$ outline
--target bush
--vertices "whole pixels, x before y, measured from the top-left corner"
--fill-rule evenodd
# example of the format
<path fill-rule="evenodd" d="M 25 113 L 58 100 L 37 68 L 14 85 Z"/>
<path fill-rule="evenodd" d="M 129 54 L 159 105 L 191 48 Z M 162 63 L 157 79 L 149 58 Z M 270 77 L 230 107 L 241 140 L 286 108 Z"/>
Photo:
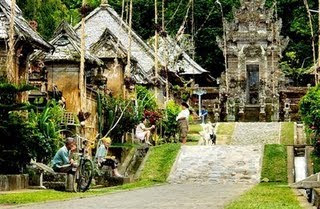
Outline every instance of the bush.
<path fill-rule="evenodd" d="M 63 112 L 62 108 L 52 102 L 49 103 L 42 113 L 37 113 L 34 111 L 28 112 L 27 110 L 34 107 L 27 103 L 20 103 L 17 98 L 22 92 L 35 88 L 28 85 L 19 85 L 19 86 L 4 82 L 0 82 L 0 131 L 0 173 L 11 174 L 22 173 L 24 169 L 31 159 L 35 159 L 42 162 L 47 163 L 49 162 L 57 149 L 58 145 L 59 133 L 61 119 Z"/>
<path fill-rule="evenodd" d="M 310 88 L 306 95 L 302 98 L 299 104 L 299 108 L 301 117 L 303 121 L 306 126 L 306 130 L 308 130 L 308 136 L 311 137 L 311 142 L 315 147 L 316 153 L 320 148 L 320 137 L 319 138 L 320 130 L 320 89 L 318 84 L 316 87 Z M 320 154 L 320 150 L 318 154 L 319 156 Z"/>
<path fill-rule="evenodd" d="M 318 86 L 311 88 L 307 93 L 301 100 L 299 106 L 301 116 L 304 123 L 318 133 L 319 132 L 320 124 L 320 91 L 319 84 Z"/>
<path fill-rule="evenodd" d="M 176 133 L 178 133 L 178 123 L 176 120 L 177 115 L 178 115 L 181 110 L 180 106 L 173 101 L 172 100 L 168 102 L 165 111 L 165 117 L 163 121 L 163 132 L 164 136 L 168 139 L 172 138 L 176 139 Z"/>

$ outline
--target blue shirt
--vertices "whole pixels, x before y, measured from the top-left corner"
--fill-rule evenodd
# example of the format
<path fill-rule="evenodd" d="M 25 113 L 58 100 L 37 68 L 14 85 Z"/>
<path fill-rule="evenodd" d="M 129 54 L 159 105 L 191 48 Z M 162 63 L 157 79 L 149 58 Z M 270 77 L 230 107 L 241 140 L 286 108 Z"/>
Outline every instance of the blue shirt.
<path fill-rule="evenodd" d="M 98 149 L 97 152 L 96 157 L 99 163 L 100 162 L 102 161 L 106 158 L 108 151 L 104 145 L 105 144 L 101 144 Z"/>
<path fill-rule="evenodd" d="M 58 150 L 54 157 L 52 161 L 53 168 L 58 168 L 62 166 L 70 163 L 69 157 L 70 155 L 70 153 L 66 146 L 64 146 Z"/>

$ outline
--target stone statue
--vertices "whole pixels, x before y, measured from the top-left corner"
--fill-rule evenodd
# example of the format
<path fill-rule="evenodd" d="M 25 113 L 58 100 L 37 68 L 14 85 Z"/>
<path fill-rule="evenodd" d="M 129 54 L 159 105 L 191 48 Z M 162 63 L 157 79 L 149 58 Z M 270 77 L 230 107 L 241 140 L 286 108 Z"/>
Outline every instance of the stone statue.
<path fill-rule="evenodd" d="M 239 114 L 244 114 L 245 104 L 245 96 L 243 93 L 239 100 Z"/>
<path fill-rule="evenodd" d="M 260 114 L 265 114 L 265 109 L 266 105 L 265 100 L 265 96 L 261 93 L 259 100 L 260 108 Z"/>
<path fill-rule="evenodd" d="M 215 122 L 219 122 L 220 120 L 220 116 L 219 112 L 215 112 L 214 114 L 214 118 Z"/>
<path fill-rule="evenodd" d="M 234 98 L 229 98 L 227 101 L 227 120 L 230 121 L 235 121 L 235 103 Z"/>
<path fill-rule="evenodd" d="M 285 100 L 284 106 L 284 110 L 283 108 L 285 114 L 284 115 L 284 119 L 285 121 L 289 121 L 291 120 L 290 113 L 291 112 L 290 101 L 287 97 Z"/>

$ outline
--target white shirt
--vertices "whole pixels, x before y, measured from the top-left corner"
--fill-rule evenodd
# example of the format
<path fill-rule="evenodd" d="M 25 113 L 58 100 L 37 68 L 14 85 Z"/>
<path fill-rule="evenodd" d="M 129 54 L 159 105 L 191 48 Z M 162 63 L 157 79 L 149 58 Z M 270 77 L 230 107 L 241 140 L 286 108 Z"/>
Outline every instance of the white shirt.
<path fill-rule="evenodd" d="M 188 121 L 190 113 L 189 109 L 185 109 L 181 111 L 176 118 L 176 122 L 177 121 L 182 118 L 186 118 Z"/>
<path fill-rule="evenodd" d="M 146 131 L 144 129 L 146 128 L 144 124 L 142 123 L 140 123 L 136 128 L 136 135 L 142 134 Z"/>

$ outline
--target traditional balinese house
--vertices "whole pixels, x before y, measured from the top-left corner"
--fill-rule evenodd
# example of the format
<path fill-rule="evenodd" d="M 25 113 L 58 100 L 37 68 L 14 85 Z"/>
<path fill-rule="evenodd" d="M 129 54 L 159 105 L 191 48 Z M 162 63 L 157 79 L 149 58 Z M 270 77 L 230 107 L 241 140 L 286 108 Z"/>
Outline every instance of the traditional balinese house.
<path fill-rule="evenodd" d="M 125 82 L 124 83 L 125 73 L 125 68 L 127 64 L 127 60 L 128 52 L 125 48 L 110 31 L 107 27 L 105 31 L 99 40 L 90 47 L 90 52 L 96 56 L 103 61 L 107 69 L 104 72 L 104 76 L 108 78 L 107 87 L 108 91 L 110 91 L 111 95 L 118 96 L 123 94 Z M 131 61 L 131 68 L 134 72 L 137 66 L 137 62 L 132 56 Z"/>
<path fill-rule="evenodd" d="M 28 79 L 28 72 L 27 68 L 29 56 L 36 49 L 40 49 L 47 52 L 51 50 L 52 46 L 47 42 L 35 31 L 31 28 L 27 21 L 23 18 L 22 13 L 17 5 L 15 9 L 16 15 L 14 21 L 14 37 L 15 41 L 14 48 L 14 56 L 13 60 L 15 64 L 13 69 L 14 79 L 14 83 L 25 83 Z M 6 75 L 7 60 L 8 54 L 9 25 L 10 23 L 11 1 L 7 0 L 1 0 L 0 3 L 0 77 Z"/>
<path fill-rule="evenodd" d="M 48 87 L 48 91 L 53 93 L 54 96 L 59 95 L 62 102 L 65 102 L 65 109 L 69 112 L 79 116 L 80 122 L 84 117 L 85 113 L 90 113 L 90 117 L 85 120 L 85 136 L 93 141 L 98 132 L 97 123 L 97 111 L 96 92 L 99 88 L 103 89 L 107 81 L 101 74 L 100 67 L 104 64 L 101 60 L 88 52 L 85 53 L 85 70 L 83 87 L 80 83 L 80 57 L 81 55 L 80 42 L 79 38 L 71 26 L 66 22 L 62 22 L 55 31 L 53 38 L 50 42 L 54 47 L 56 49 L 51 53 L 47 53 L 40 51 L 31 56 L 33 61 L 43 61 L 45 67 L 47 72 Z M 81 90 L 85 90 L 86 94 L 85 98 L 81 98 Z M 84 105 L 80 104 L 84 101 Z M 81 106 L 85 108 L 81 110 Z"/>
<path fill-rule="evenodd" d="M 156 89 L 157 93 L 157 97 L 160 104 L 164 104 L 165 94 L 166 94 L 165 85 L 165 79 L 166 75 L 163 71 L 165 65 L 165 58 L 159 52 L 158 57 L 159 63 L 157 80 L 155 74 L 155 51 L 139 37 L 136 32 L 132 30 L 130 35 L 130 29 L 127 23 L 123 21 L 113 8 L 104 1 L 101 5 L 85 17 L 86 45 L 89 50 L 100 58 L 105 61 L 108 71 L 108 88 L 113 89 L 121 89 L 122 82 L 117 82 L 122 80 L 126 65 L 126 59 L 123 55 L 127 56 L 131 40 L 131 48 L 130 52 L 132 61 L 131 70 L 131 75 L 135 83 L 151 87 L 150 89 Z M 171 82 L 181 86 L 191 79 L 196 80 L 208 72 L 202 68 L 188 56 L 186 52 L 182 52 L 178 45 L 173 47 L 174 54 L 172 54 L 172 59 L 180 58 L 173 65 L 168 67 L 170 88 L 173 86 Z M 81 22 L 74 27 L 79 35 L 81 31 Z M 123 64 L 119 66 L 120 59 Z M 109 60 L 105 58 L 110 57 Z"/>
<path fill-rule="evenodd" d="M 86 16 L 85 21 L 86 45 L 87 49 L 88 49 L 95 54 L 100 51 L 103 47 L 106 49 L 110 46 L 108 54 L 116 49 L 118 53 L 114 53 L 118 56 L 113 60 L 118 60 L 118 63 L 109 59 L 112 62 L 105 61 L 108 60 L 100 56 L 100 58 L 104 60 L 107 66 L 108 74 L 108 83 L 110 84 L 109 88 L 118 89 L 118 90 L 123 88 L 123 82 L 117 82 L 118 80 L 122 80 L 122 78 L 118 78 L 117 75 L 112 75 L 114 71 L 115 73 L 124 72 L 126 64 L 125 59 L 122 58 L 123 64 L 117 68 L 115 68 L 120 61 L 121 53 L 129 51 L 130 39 L 131 41 L 131 55 L 132 63 L 130 71 L 131 77 L 136 84 L 145 85 L 150 87 L 154 87 L 155 83 L 163 85 L 162 87 L 158 87 L 158 93 L 157 98 L 161 101 L 163 101 L 164 96 L 164 78 L 158 77 L 160 82 L 156 82 L 154 68 L 154 52 L 133 30 L 131 33 L 131 39 L 129 33 L 129 26 L 119 16 L 114 9 L 110 7 L 107 3 L 102 3 L 100 7 L 97 8 L 88 15 Z M 79 35 L 81 32 L 81 23 L 80 23 L 74 27 L 76 31 Z M 108 42 L 104 42 L 103 40 L 109 40 Z M 98 43 L 104 43 L 104 46 Z M 121 67 L 123 71 L 119 71 Z M 127 81 L 126 77 L 123 81 Z M 119 86 L 115 88 L 116 84 Z"/>

